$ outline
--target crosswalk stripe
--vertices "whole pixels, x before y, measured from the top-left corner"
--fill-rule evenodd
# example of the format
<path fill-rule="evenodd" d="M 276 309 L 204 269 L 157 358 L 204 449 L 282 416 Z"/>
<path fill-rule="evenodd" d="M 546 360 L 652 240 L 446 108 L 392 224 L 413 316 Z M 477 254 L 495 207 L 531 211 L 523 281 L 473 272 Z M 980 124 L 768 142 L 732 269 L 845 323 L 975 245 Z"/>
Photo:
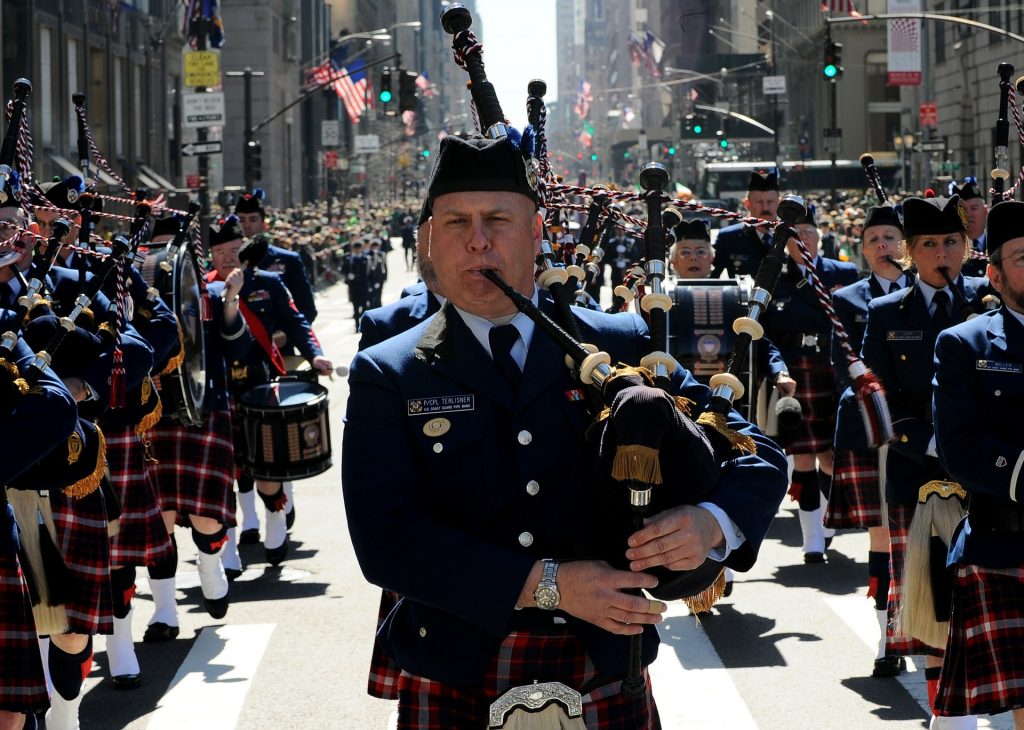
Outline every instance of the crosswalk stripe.
<path fill-rule="evenodd" d="M 198 636 L 193 646 L 150 719 L 147 730 L 176 730 L 186 727 L 196 730 L 229 730 L 235 728 L 248 691 L 276 624 L 251 624 L 247 625 L 226 625 L 204 629 Z"/>

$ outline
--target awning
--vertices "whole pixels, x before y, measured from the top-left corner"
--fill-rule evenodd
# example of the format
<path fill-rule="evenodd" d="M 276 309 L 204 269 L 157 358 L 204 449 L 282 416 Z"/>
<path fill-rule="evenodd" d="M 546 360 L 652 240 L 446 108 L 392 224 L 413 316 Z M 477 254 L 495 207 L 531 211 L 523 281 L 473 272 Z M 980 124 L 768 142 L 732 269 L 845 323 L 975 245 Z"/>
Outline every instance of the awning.
<path fill-rule="evenodd" d="M 49 154 L 50 159 L 66 172 L 70 175 L 77 175 L 81 176 L 81 169 L 76 166 L 64 157 L 54 153 Z M 116 187 L 120 189 L 120 184 L 98 166 L 93 166 L 91 172 L 95 175 L 105 184 Z"/>
<path fill-rule="evenodd" d="M 174 184 L 162 176 L 146 164 L 139 163 L 138 168 L 150 178 L 157 183 L 157 187 L 168 192 L 176 190 L 178 188 Z"/>
<path fill-rule="evenodd" d="M 141 184 L 155 193 L 161 190 L 163 188 L 159 184 L 139 170 L 136 170 L 135 176 Z"/>

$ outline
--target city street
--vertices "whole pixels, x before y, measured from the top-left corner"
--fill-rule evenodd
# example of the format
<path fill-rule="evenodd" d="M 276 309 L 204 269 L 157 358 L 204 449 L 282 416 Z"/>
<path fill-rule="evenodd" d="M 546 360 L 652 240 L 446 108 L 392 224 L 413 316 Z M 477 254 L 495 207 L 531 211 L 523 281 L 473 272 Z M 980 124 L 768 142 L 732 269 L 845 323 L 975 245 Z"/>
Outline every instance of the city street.
<path fill-rule="evenodd" d="M 225 620 L 213 621 L 201 608 L 192 541 L 184 531 L 177 533 L 181 559 L 178 575 L 180 637 L 170 644 L 137 644 L 144 679 L 141 688 L 130 692 L 115 691 L 107 675 L 103 638 L 97 639 L 95 662 L 81 711 L 82 729 L 255 729 L 286 728 L 387 729 L 394 705 L 366 695 L 366 678 L 379 592 L 363 580 L 349 542 L 340 490 L 340 444 L 347 389 L 344 377 L 329 382 L 335 465 L 324 475 L 296 484 L 297 517 L 289 557 L 280 570 L 267 567 L 261 545 L 241 547 L 247 570 L 232 586 L 230 610 Z M 738 577 L 734 592 L 700 622 L 675 605 L 661 630 L 664 642 L 652 675 L 665 729 L 820 729 L 927 728 L 922 662 L 913 657 L 910 671 L 897 679 L 870 679 L 876 628 L 871 601 L 865 597 L 867 538 L 862 532 L 838 535 L 824 565 L 803 565 L 795 506 L 786 499 L 752 572 Z M 316 330 L 334 364 L 348 365 L 358 341 L 343 284 L 320 292 Z M 393 301 L 415 275 L 405 271 L 400 248 L 390 254 L 391 275 L 384 301 Z M 140 571 L 133 632 L 140 640 L 152 609 L 144 571 Z M 982 727 L 1012 728 L 1005 715 Z"/>

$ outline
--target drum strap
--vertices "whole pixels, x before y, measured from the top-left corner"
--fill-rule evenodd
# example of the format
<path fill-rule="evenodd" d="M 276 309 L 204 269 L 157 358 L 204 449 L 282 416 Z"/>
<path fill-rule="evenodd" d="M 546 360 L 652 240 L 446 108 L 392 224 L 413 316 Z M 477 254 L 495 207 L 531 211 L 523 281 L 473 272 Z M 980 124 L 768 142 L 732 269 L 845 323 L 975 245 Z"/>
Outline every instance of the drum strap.
<path fill-rule="evenodd" d="M 258 343 L 265 352 L 277 374 L 282 376 L 287 373 L 283 357 L 278 348 L 257 315 L 250 310 L 243 299 L 239 299 L 239 308 L 251 332 Z"/>

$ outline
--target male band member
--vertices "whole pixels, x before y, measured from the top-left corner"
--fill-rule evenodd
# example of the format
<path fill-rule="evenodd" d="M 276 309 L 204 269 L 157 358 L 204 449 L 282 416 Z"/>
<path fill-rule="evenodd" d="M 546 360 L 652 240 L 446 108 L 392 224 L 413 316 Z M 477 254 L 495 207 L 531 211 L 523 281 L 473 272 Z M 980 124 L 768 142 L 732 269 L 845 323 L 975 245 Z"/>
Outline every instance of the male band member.
<path fill-rule="evenodd" d="M 355 240 L 350 244 L 349 251 L 345 256 L 342 263 L 341 271 L 348 289 L 349 299 L 353 308 L 353 316 L 357 325 L 364 311 L 370 308 L 370 284 L 371 280 L 370 265 L 370 258 L 361 240 Z"/>
<path fill-rule="evenodd" d="M 738 223 L 720 230 L 716 240 L 714 261 L 711 276 L 716 279 L 725 270 L 730 277 L 742 275 L 754 276 L 762 259 L 770 247 L 771 237 L 770 229 L 753 227 L 746 224 Z M 742 203 L 750 216 L 776 221 L 780 194 L 779 180 L 776 172 L 753 171 L 750 176 L 747 195 Z"/>
<path fill-rule="evenodd" d="M 285 375 L 283 356 L 268 334 L 279 330 L 284 331 L 317 373 L 329 375 L 334 365 L 324 356 L 308 322 L 296 308 L 279 276 L 254 269 L 245 269 L 239 296 L 239 309 L 258 346 L 250 349 L 247 357 L 232 360 L 230 373 L 232 391 L 236 396 L 255 385 L 269 382 L 271 378 Z M 278 566 L 287 556 L 287 520 L 285 508 L 288 500 L 281 483 L 255 480 L 256 489 L 266 508 L 267 523 L 264 545 L 268 562 Z M 243 236 L 237 217 L 229 216 L 211 226 L 209 243 L 214 269 L 208 276 L 209 281 L 224 281 L 241 265 L 238 255 Z M 236 427 L 236 449 L 244 447 Z"/>
<path fill-rule="evenodd" d="M 629 635 L 644 634 L 646 663 L 650 661 L 664 604 L 624 592 L 627 588 L 654 587 L 658 580 L 643 570 L 659 564 L 678 571 L 700 565 L 709 554 L 741 569 L 749 568 L 784 490 L 784 460 L 775 446 L 732 412 L 730 422 L 757 441 L 757 455 L 732 460 L 710 502 L 667 510 L 634 535 L 625 556 L 632 570 L 616 570 L 601 561 L 582 559 L 572 545 L 597 525 L 587 481 L 579 470 L 588 418 L 580 401 L 566 394 L 578 387 L 564 366 L 564 353 L 479 273 L 489 268 L 551 310 L 534 285 L 534 259 L 540 249 L 542 219 L 519 152 L 509 140 L 462 139 L 452 136 L 443 140 L 428 190 L 427 251 L 448 300 L 437 315 L 408 331 L 357 354 L 352 367 L 342 459 L 346 512 L 357 555 L 367 579 L 403 596 L 381 630 L 389 654 L 403 670 L 399 683 L 398 728 L 481 726 L 500 686 L 527 684 L 538 677 L 594 687 L 585 709 L 587 725 L 653 728 L 658 722 L 649 691 L 636 700 L 620 693 L 618 681 L 626 669 Z M 615 361 L 636 362 L 647 340 L 643 323 L 633 315 L 609 315 L 573 307 L 586 339 L 611 352 Z M 694 414 L 706 406 L 710 392 L 679 367 L 673 375 L 673 390 L 694 400 Z M 498 676 L 494 683 L 480 684 L 483 676 Z"/>
<path fill-rule="evenodd" d="M 873 598 L 880 635 L 872 676 L 879 677 L 895 676 L 906 666 L 903 657 L 896 655 L 888 645 L 887 605 L 890 581 L 889 566 L 889 539 L 881 495 L 879 451 L 866 448 L 863 423 L 847 368 L 847 359 L 837 334 L 832 332 L 832 361 L 838 385 L 842 389 L 836 420 L 834 475 L 824 523 L 827 528 L 867 528 L 869 535 L 868 571 L 869 577 L 869 596 Z M 868 276 L 835 292 L 832 299 L 834 308 L 847 333 L 852 350 L 859 355 L 867 322 L 868 305 L 871 300 L 903 289 L 912 279 L 894 262 L 903 259 L 903 223 L 895 209 L 889 205 L 869 208 L 865 223 L 862 252 L 870 272 Z"/>
<path fill-rule="evenodd" d="M 795 384 L 792 391 L 783 393 L 796 398 L 803 410 L 803 418 L 798 435 L 787 445 L 787 452 L 793 456 L 793 492 L 799 501 L 799 517 L 803 539 L 804 563 L 823 563 L 827 537 L 823 531 L 821 505 L 828 492 L 832 474 L 832 445 L 835 428 L 835 378 L 829 359 L 832 324 L 816 297 L 810 276 L 795 239 L 787 243 L 788 256 L 764 321 L 766 334 L 779 349 Z M 829 292 L 856 281 L 859 276 L 855 265 L 818 256 L 819 232 L 812 205 L 806 217 L 794 227 L 804 245 L 814 259 L 814 272 Z"/>
<path fill-rule="evenodd" d="M 383 288 L 388 276 L 386 253 L 382 250 L 379 238 L 370 238 L 369 248 L 367 252 L 368 268 L 367 307 L 371 309 L 382 306 L 382 298 Z"/>
<path fill-rule="evenodd" d="M 986 273 L 1004 301 L 1001 308 L 941 332 L 936 343 L 933 406 L 936 446 L 941 463 L 970 496 L 968 515 L 956 530 L 949 551 L 949 565 L 955 568 L 949 635 L 934 708 L 945 723 L 935 727 L 961 727 L 950 723 L 960 716 L 1012 712 L 1015 730 L 1024 730 L 1024 631 L 1024 511 L 1020 506 L 1024 491 L 1024 437 L 1012 422 L 1024 404 L 1024 203 L 1010 201 L 996 204 L 988 214 L 986 241 L 990 262 Z"/>
<path fill-rule="evenodd" d="M 986 250 L 986 223 L 989 210 L 985 200 L 985 195 L 975 177 L 967 176 L 959 187 L 954 181 L 949 184 L 949 196 L 958 195 L 965 205 L 967 216 L 967 227 L 966 232 L 971 244 L 970 249 L 972 254 L 984 254 Z M 986 275 L 986 263 L 984 259 L 972 257 L 964 264 L 963 271 L 965 276 L 982 277 Z"/>

